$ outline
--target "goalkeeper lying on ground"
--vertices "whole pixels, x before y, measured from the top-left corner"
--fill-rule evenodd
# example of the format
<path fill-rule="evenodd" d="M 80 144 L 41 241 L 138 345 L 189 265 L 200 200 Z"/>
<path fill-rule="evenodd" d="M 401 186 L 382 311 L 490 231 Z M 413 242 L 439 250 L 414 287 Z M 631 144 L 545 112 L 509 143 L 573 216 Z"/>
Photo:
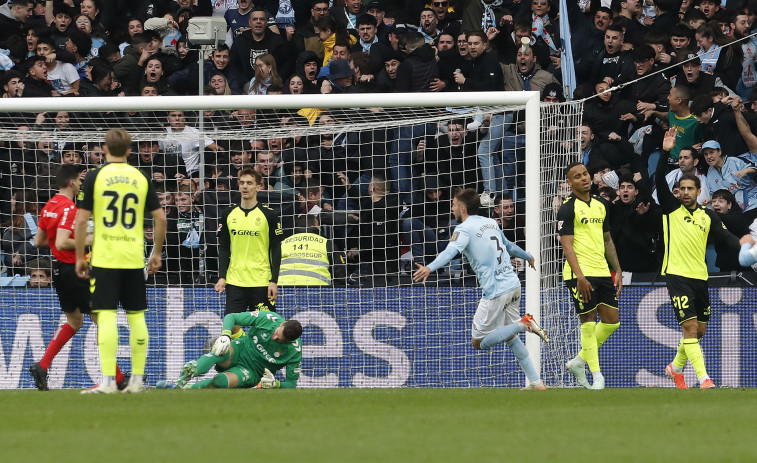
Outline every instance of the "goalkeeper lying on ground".
<path fill-rule="evenodd" d="M 212 350 L 195 361 L 191 361 L 185 364 L 175 385 L 164 382 L 158 382 L 157 388 L 249 388 L 258 385 L 263 388 L 295 388 L 300 372 L 302 356 L 299 338 L 302 333 L 302 325 L 296 320 L 286 321 L 282 316 L 274 312 L 264 311 L 254 311 L 241 313 L 230 313 L 224 317 L 222 334 L 214 344 Z M 235 325 L 250 326 L 247 335 L 233 341 L 231 339 L 231 330 Z M 187 382 L 194 377 L 207 373 L 215 365 L 218 372 L 213 378 L 202 380 L 187 387 Z M 285 367 L 286 381 L 280 381 L 274 378 L 275 371 Z"/>

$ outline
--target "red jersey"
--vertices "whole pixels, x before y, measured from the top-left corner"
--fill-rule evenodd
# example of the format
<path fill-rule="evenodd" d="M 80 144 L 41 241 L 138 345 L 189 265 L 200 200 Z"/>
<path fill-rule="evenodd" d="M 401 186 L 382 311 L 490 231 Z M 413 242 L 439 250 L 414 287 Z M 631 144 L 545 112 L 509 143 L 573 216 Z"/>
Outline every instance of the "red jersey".
<path fill-rule="evenodd" d="M 65 195 L 57 194 L 50 199 L 41 211 L 38 227 L 46 232 L 49 242 L 49 246 L 53 255 L 58 261 L 66 263 L 76 263 L 76 255 L 74 249 L 66 250 L 58 250 L 55 245 L 57 233 L 58 229 L 68 230 L 72 232 L 71 238 L 73 238 L 74 224 L 78 209 L 73 201 Z"/>

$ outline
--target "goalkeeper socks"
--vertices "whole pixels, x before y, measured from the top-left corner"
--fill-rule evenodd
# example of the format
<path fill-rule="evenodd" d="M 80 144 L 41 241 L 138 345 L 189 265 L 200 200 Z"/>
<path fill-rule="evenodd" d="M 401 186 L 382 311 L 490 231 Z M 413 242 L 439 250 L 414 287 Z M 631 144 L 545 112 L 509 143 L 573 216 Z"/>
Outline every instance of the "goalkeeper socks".
<path fill-rule="evenodd" d="M 210 387 L 215 388 L 229 388 L 229 379 L 226 373 L 222 373 L 214 376 L 211 380 Z"/>
<path fill-rule="evenodd" d="M 673 369 L 676 373 L 682 373 L 684 367 L 688 359 L 686 352 L 683 337 L 679 343 L 676 355 L 672 363 Z"/>
<path fill-rule="evenodd" d="M 520 365 L 530 383 L 535 383 L 539 381 L 539 374 L 533 364 L 529 355 L 526 347 L 519 337 L 516 337 L 507 343 L 509 347 L 517 358 Z"/>
<path fill-rule="evenodd" d="M 682 341 L 684 345 L 685 352 L 695 371 L 701 383 L 701 381 L 709 377 L 705 368 L 704 358 L 697 338 L 687 338 Z"/>
<path fill-rule="evenodd" d="M 600 370 L 599 364 L 597 344 L 597 339 L 595 333 L 595 329 L 596 323 L 592 321 L 581 324 L 581 342 L 582 350 L 579 354 L 586 362 L 589 366 L 590 371 L 593 373 Z"/>
<path fill-rule="evenodd" d="M 48 369 L 54 358 L 62 348 L 73 336 L 77 332 L 70 324 L 65 323 L 58 328 L 50 342 L 43 357 L 39 362 L 40 366 L 46 370 Z"/>
<path fill-rule="evenodd" d="M 214 379 L 206 379 L 197 382 L 188 387 L 190 389 L 195 389 L 208 388 L 213 380 Z"/>
<path fill-rule="evenodd" d="M 504 342 L 508 339 L 520 333 L 525 331 L 524 325 L 520 322 L 516 322 L 497 329 L 484 337 L 480 345 L 481 349 L 488 349 L 497 344 Z"/>
<path fill-rule="evenodd" d="M 197 368 L 195 376 L 199 376 L 204 374 L 208 372 L 214 365 L 222 363 L 230 357 L 231 353 L 230 351 L 222 356 L 216 356 L 211 353 L 206 354 L 200 357 L 197 361 Z"/>
<path fill-rule="evenodd" d="M 114 381 L 116 373 L 116 360 L 118 341 L 118 329 L 116 323 L 116 316 L 117 314 L 115 310 L 97 310 L 98 322 L 98 347 L 100 356 L 101 368 L 104 377 L 113 377 Z"/>
<path fill-rule="evenodd" d="M 140 375 L 144 374 L 146 359 L 149 336 L 147 326 L 145 320 L 145 316 L 144 311 L 127 312 L 127 317 L 130 329 L 130 340 L 132 364 L 132 374 Z"/>
<path fill-rule="evenodd" d="M 239 338 L 240 338 L 246 334 L 240 327 L 236 332 L 232 332 L 231 337 L 230 335 L 231 340 L 235 340 Z"/>
<path fill-rule="evenodd" d="M 620 322 L 614 324 L 610 324 L 604 323 L 600 321 L 600 322 L 596 324 L 595 330 L 595 334 L 597 343 L 597 348 L 601 347 L 604 343 L 620 326 Z"/>

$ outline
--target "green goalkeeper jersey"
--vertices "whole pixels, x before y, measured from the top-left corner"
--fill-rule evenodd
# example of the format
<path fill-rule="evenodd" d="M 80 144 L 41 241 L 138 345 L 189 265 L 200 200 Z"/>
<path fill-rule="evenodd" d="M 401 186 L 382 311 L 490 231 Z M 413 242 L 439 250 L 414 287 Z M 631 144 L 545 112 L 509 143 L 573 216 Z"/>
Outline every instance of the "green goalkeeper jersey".
<path fill-rule="evenodd" d="M 239 344 L 234 345 L 242 347 L 238 354 L 240 356 L 238 362 L 246 366 L 262 376 L 265 368 L 274 373 L 286 366 L 285 375 L 286 380 L 281 382 L 281 388 L 295 387 L 300 374 L 302 356 L 300 339 L 291 342 L 283 343 L 272 340 L 273 333 L 285 320 L 282 316 L 274 312 L 266 311 L 254 311 L 252 312 L 234 313 L 224 316 L 223 330 L 231 330 L 234 325 L 246 326 L 250 327 L 246 336 L 238 340 Z"/>

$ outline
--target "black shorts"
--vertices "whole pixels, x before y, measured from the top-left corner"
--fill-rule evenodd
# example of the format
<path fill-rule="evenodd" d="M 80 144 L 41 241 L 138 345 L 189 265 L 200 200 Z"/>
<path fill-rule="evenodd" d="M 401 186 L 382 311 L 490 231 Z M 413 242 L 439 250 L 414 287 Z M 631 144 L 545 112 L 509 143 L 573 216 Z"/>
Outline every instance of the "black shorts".
<path fill-rule="evenodd" d="M 696 318 L 698 322 L 706 323 L 709 321 L 711 310 L 707 281 L 673 275 L 666 276 L 668 290 L 674 309 L 677 322 L 680 324 L 688 320 Z"/>
<path fill-rule="evenodd" d="M 226 302 L 225 315 L 231 313 L 239 313 L 249 311 L 263 310 L 276 311 L 275 305 L 275 301 L 273 302 L 268 300 L 268 287 L 241 287 L 227 284 L 225 288 L 226 296 Z"/>
<path fill-rule="evenodd" d="M 53 264 L 52 279 L 56 290 L 62 311 L 66 313 L 72 313 L 78 308 L 81 313 L 90 313 L 90 296 L 88 280 L 80 278 L 76 275 L 75 264 L 56 261 Z"/>
<path fill-rule="evenodd" d="M 609 307 L 618 309 L 618 300 L 612 277 L 586 277 L 593 288 L 590 301 L 582 302 L 577 291 L 577 279 L 566 280 L 565 283 L 571 293 L 575 308 L 577 314 L 582 315 L 596 309 L 598 305 L 603 304 Z"/>
<path fill-rule="evenodd" d="M 146 288 L 145 282 L 144 269 L 115 269 L 92 267 L 90 274 L 90 282 L 91 304 L 92 310 L 116 310 L 119 302 L 125 311 L 143 311 L 147 309 Z"/>

